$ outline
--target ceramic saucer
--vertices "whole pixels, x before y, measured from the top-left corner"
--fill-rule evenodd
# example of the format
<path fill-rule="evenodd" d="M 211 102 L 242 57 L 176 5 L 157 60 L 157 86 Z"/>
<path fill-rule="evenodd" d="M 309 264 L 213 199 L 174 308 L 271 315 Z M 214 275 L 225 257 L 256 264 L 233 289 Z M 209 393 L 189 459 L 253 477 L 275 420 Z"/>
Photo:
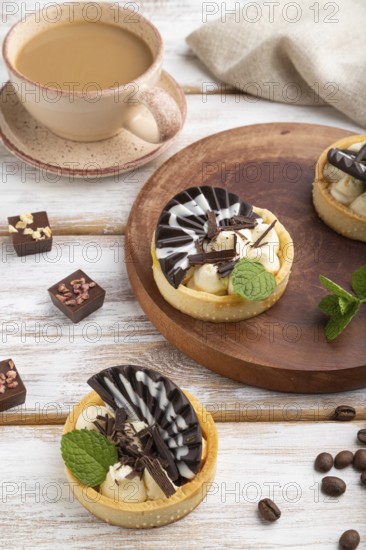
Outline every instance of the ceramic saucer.
<path fill-rule="evenodd" d="M 5 146 L 13 155 L 26 163 L 45 171 L 74 178 L 106 177 L 138 168 L 156 157 L 169 148 L 178 135 L 163 144 L 150 144 L 138 138 L 128 131 L 123 129 L 115 137 L 102 141 L 87 143 L 83 143 L 66 140 L 57 136 L 38 122 L 27 112 L 14 92 L 12 85 L 8 81 L 0 92 L 0 138 Z M 163 71 L 158 86 L 168 91 L 181 109 L 183 124 L 186 116 L 186 101 L 183 91 L 176 81 L 167 73 Z"/>

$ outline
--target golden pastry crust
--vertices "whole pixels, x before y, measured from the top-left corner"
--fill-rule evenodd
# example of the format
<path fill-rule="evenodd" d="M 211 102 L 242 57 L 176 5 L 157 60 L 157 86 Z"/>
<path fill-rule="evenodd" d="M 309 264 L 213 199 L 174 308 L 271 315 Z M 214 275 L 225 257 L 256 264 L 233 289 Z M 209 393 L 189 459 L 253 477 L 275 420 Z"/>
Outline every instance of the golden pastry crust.
<path fill-rule="evenodd" d="M 280 268 L 275 277 L 277 286 L 274 292 L 266 299 L 259 301 L 249 301 L 237 295 L 231 295 L 217 296 L 206 292 L 198 291 L 188 288 L 182 284 L 176 289 L 169 284 L 162 271 L 155 252 L 154 235 L 152 242 L 153 275 L 160 292 L 167 302 L 180 311 L 197 319 L 214 322 L 235 322 L 256 316 L 273 306 L 279 299 L 285 291 L 289 278 L 294 256 L 294 249 L 291 237 L 283 225 L 277 220 L 276 230 L 280 243 L 279 256 Z M 264 222 L 270 224 L 277 218 L 269 210 L 253 207 L 253 211 L 263 218 Z"/>
<path fill-rule="evenodd" d="M 353 211 L 347 206 L 336 200 L 331 194 L 329 190 L 330 184 L 324 176 L 324 169 L 327 163 L 327 154 L 329 149 L 336 148 L 347 149 L 352 145 L 357 143 L 366 141 L 366 135 L 357 135 L 342 139 L 329 146 L 320 156 L 316 165 L 316 169 L 315 180 L 313 184 L 313 200 L 314 206 L 319 216 L 327 225 L 340 234 L 351 239 L 366 242 L 366 218 Z"/>
<path fill-rule="evenodd" d="M 86 509 L 99 518 L 111 524 L 127 528 L 151 528 L 170 524 L 182 518 L 198 506 L 205 497 L 209 488 L 215 477 L 218 446 L 218 440 L 216 428 L 213 419 L 196 398 L 183 391 L 193 406 L 199 420 L 206 446 L 205 455 L 201 463 L 201 468 L 194 478 L 178 489 L 172 497 L 140 503 L 129 504 L 115 501 L 102 495 L 94 489 L 81 484 L 73 475 L 67 467 L 65 467 L 67 479 L 71 486 L 74 495 L 77 499 Z M 92 391 L 81 400 L 73 409 L 66 421 L 63 433 L 67 433 L 75 429 L 76 421 L 84 409 L 91 405 L 100 405 L 104 404 L 96 392 Z"/>

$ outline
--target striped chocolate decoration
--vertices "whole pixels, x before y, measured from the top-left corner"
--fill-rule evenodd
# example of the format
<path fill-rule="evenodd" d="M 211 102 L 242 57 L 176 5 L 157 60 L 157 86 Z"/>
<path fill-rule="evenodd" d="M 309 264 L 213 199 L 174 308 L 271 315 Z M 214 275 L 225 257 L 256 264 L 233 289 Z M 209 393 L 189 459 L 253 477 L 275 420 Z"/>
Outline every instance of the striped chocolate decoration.
<path fill-rule="evenodd" d="M 254 213 L 251 205 L 241 200 L 239 196 L 221 188 L 206 186 L 199 187 L 197 186 L 180 193 L 173 197 L 164 208 L 158 220 L 155 235 L 155 244 L 157 259 L 166 278 L 173 287 L 177 288 L 184 278 L 189 266 L 188 256 L 197 254 L 197 244 L 201 245 L 207 237 L 212 221 L 211 211 L 215 214 L 218 227 L 229 226 L 229 221 L 235 216 L 244 216 L 255 219 L 260 218 Z"/>
<path fill-rule="evenodd" d="M 98 394 L 105 403 L 114 410 L 122 408 L 127 412 L 130 421 L 144 421 L 150 426 L 156 426 L 168 450 L 172 455 L 177 471 L 177 476 L 173 475 L 175 485 L 179 486 L 193 478 L 199 469 L 202 452 L 202 431 L 195 412 L 191 404 L 180 388 L 168 378 L 156 371 L 143 367 L 131 365 L 125 365 L 108 368 L 88 379 L 88 383 Z"/>
<path fill-rule="evenodd" d="M 328 152 L 327 156 L 328 162 L 340 170 L 357 179 L 362 181 L 366 181 L 366 142 L 358 152 L 346 149 L 331 148 Z"/>

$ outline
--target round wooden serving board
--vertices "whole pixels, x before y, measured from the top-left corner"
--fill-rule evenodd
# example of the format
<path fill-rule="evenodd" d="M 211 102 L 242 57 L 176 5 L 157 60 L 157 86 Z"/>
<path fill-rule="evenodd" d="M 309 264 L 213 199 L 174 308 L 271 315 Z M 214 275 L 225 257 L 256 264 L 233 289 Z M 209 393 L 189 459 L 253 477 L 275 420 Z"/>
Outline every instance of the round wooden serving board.
<path fill-rule="evenodd" d="M 352 270 L 366 263 L 366 244 L 344 238 L 327 227 L 317 216 L 312 203 L 312 185 L 316 160 L 324 148 L 351 133 L 340 129 L 318 125 L 275 123 L 242 127 L 217 134 L 192 144 L 168 160 L 147 182 L 139 194 L 130 215 L 126 239 L 126 259 L 129 277 L 138 300 L 151 321 L 171 343 L 198 362 L 211 370 L 244 383 L 280 391 L 321 393 L 355 389 L 366 386 L 366 306 L 361 310 L 357 317 L 334 342 L 328 343 L 324 336 L 324 328 L 327 318 L 318 308 L 319 301 L 326 293 L 319 281 L 319 274 L 327 276 L 349 289 Z M 174 309 L 161 296 L 154 282 L 151 266 L 150 244 L 159 214 L 170 198 L 178 192 L 195 185 L 208 185 L 225 187 L 253 205 L 270 209 L 288 229 L 295 244 L 295 260 L 287 289 L 282 298 L 271 309 L 257 317 L 243 322 L 218 324 L 196 320 Z"/>

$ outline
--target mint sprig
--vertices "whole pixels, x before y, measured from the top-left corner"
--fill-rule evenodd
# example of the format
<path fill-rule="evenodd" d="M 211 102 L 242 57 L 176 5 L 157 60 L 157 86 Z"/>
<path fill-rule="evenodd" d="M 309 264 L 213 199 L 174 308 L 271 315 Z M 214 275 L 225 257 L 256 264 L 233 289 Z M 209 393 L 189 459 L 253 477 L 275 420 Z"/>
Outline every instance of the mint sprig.
<path fill-rule="evenodd" d="M 333 293 L 324 297 L 319 303 L 319 307 L 324 313 L 330 317 L 325 328 L 325 334 L 328 341 L 334 340 L 347 326 L 358 312 L 362 303 L 366 303 L 366 266 L 363 266 L 352 273 L 352 288 L 355 293 L 355 296 L 336 283 L 321 275 L 320 280 L 324 287 Z"/>
<path fill-rule="evenodd" d="M 108 472 L 110 466 L 118 462 L 118 454 L 115 445 L 97 432 L 85 429 L 83 430 L 75 430 L 63 435 L 61 442 L 61 450 L 63 459 L 66 465 L 72 473 L 81 483 L 90 487 L 95 487 L 104 481 Z"/>
<path fill-rule="evenodd" d="M 235 266 L 232 272 L 231 279 L 234 292 L 244 298 L 250 301 L 258 301 L 266 298 L 273 293 L 277 285 L 274 275 L 271 273 L 267 272 L 262 264 L 242 258 Z"/>

